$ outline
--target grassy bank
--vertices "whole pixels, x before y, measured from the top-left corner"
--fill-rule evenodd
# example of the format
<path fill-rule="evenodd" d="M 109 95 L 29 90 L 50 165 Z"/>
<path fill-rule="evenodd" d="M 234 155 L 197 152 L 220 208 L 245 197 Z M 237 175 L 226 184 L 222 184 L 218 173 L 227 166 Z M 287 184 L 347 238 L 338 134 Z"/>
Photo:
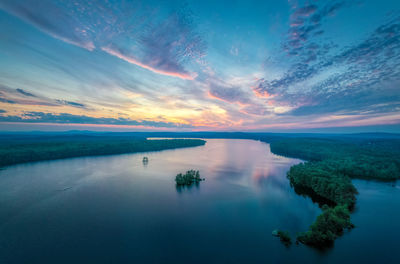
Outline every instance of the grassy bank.
<path fill-rule="evenodd" d="M 292 166 L 287 175 L 291 184 L 297 193 L 310 196 L 321 204 L 323 212 L 310 227 L 309 231 L 298 234 L 297 240 L 305 244 L 317 247 L 324 247 L 332 244 L 335 239 L 342 234 L 344 229 L 349 229 L 354 226 L 350 221 L 350 212 L 355 206 L 357 190 L 351 182 L 351 178 L 358 178 L 391 181 L 400 178 L 400 139 L 330 139 L 298 138 L 296 139 L 287 139 L 271 142 L 271 151 L 277 154 L 307 160 L 307 162 Z"/>
<path fill-rule="evenodd" d="M 205 140 L 193 139 L 177 139 L 155 140 L 147 140 L 143 138 L 127 137 L 92 137 L 76 135 L 72 137 L 59 137 L 45 138 L 41 137 L 35 138 L 15 138 L 8 140 L 0 140 L 0 167 L 21 163 L 68 158 L 86 156 L 93 156 L 117 154 L 156 151 L 170 149 L 199 146 L 205 144 Z"/>

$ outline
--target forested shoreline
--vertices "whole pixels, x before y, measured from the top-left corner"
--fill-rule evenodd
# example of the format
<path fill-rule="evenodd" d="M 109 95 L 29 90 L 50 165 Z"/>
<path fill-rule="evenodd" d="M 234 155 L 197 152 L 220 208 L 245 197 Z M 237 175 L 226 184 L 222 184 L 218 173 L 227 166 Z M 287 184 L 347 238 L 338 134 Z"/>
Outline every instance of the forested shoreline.
<path fill-rule="evenodd" d="M 304 135 L 257 133 L 202 133 L 163 133 L 159 134 L 149 133 L 100 133 L 74 134 L 22 135 L 17 134 L 0 136 L 0 167 L 27 162 L 60 159 L 65 158 L 130 153 L 189 147 L 204 145 L 206 141 L 198 139 L 177 139 L 147 140 L 145 136 L 168 136 L 216 138 L 234 138 L 260 140 L 264 142 L 270 143 L 271 150 L 274 154 L 306 160 L 305 162 L 292 166 L 287 174 L 288 179 L 298 195 L 307 195 L 320 204 L 323 212 L 310 227 L 308 231 L 298 234 L 297 240 L 305 244 L 317 247 L 324 247 L 332 244 L 335 239 L 342 234 L 344 229 L 351 229 L 353 225 L 350 220 L 350 214 L 356 203 L 357 190 L 351 182 L 351 178 L 358 178 L 374 180 L 392 181 L 400 178 L 400 138 L 396 135 L 386 134 L 358 135 L 316 135 L 310 138 Z"/>
<path fill-rule="evenodd" d="M 354 227 L 350 220 L 350 214 L 355 205 L 357 191 L 350 178 L 357 178 L 390 181 L 400 178 L 400 140 L 396 139 L 387 140 L 383 139 L 327 139 L 305 138 L 277 140 L 270 143 L 271 151 L 276 154 L 306 160 L 306 162 L 292 166 L 287 174 L 288 179 L 298 194 L 307 195 L 317 200 L 323 209 L 322 213 L 310 227 L 308 231 L 298 234 L 297 241 L 316 247 L 323 247 L 331 245 L 336 238 L 342 234 L 344 229 L 350 229 Z"/>
<path fill-rule="evenodd" d="M 87 156 L 95 156 L 141 152 L 156 151 L 179 148 L 192 147 L 204 145 L 206 141 L 198 139 L 174 139 L 146 140 L 145 138 L 113 137 L 91 137 L 73 136 L 75 137 L 33 138 L 22 138 L 6 140 L 0 140 L 0 167 L 29 162 L 60 159 Z"/>

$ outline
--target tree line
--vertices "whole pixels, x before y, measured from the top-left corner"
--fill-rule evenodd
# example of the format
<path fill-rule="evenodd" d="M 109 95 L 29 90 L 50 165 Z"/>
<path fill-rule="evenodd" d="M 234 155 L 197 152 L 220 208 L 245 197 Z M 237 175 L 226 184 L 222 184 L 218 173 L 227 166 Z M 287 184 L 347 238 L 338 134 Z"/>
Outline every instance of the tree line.
<path fill-rule="evenodd" d="M 355 204 L 357 191 L 352 183 L 351 178 L 375 179 L 380 180 L 394 180 L 400 178 L 400 139 L 361 139 L 337 138 L 333 139 L 309 138 L 289 138 L 271 142 L 271 151 L 275 154 L 307 160 L 306 162 L 292 166 L 286 175 L 297 193 L 310 196 L 318 201 L 322 206 L 323 212 L 310 227 L 308 231 L 297 234 L 297 240 L 305 244 L 317 247 L 324 247 L 332 244 L 335 239 L 342 234 L 344 229 L 351 229 L 353 225 L 350 220 L 350 213 Z"/>
<path fill-rule="evenodd" d="M 106 155 L 153 151 L 198 146 L 206 144 L 205 140 L 195 139 L 171 139 L 155 140 L 121 138 L 109 137 L 90 138 L 90 140 L 83 140 L 79 136 L 74 139 L 65 140 L 62 138 L 58 140 L 56 138 L 50 141 L 44 140 L 21 140 L 8 142 L 4 141 L 0 141 L 0 166 L 6 166 L 20 163 L 67 158 L 73 157 Z"/>

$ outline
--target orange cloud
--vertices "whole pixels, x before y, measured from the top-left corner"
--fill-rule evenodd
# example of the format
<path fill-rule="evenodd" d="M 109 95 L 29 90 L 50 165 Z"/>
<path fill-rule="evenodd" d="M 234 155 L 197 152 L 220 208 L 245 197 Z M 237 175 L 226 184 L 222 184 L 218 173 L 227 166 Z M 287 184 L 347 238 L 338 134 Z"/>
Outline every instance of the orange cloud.
<path fill-rule="evenodd" d="M 260 98 L 269 98 L 273 96 L 273 95 L 270 94 L 266 91 L 260 91 L 257 89 L 255 88 L 257 87 L 252 87 L 252 89 L 256 96 Z"/>

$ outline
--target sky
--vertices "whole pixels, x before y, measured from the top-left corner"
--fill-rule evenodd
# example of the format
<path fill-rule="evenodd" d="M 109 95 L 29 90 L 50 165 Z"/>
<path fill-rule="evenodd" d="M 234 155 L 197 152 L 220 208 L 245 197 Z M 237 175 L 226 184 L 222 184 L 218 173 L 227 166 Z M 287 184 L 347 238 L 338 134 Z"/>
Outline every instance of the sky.
<path fill-rule="evenodd" d="M 400 0 L 308 1 L 283 0 L 267 1 L 211 0 L 193 1 L 159 0 L 127 1 L 107 0 L 80 1 L 72 0 L 0 0 L 0 130 L 68 130 L 72 129 L 130 131 L 342 131 L 350 132 L 375 131 L 400 132 Z"/>

